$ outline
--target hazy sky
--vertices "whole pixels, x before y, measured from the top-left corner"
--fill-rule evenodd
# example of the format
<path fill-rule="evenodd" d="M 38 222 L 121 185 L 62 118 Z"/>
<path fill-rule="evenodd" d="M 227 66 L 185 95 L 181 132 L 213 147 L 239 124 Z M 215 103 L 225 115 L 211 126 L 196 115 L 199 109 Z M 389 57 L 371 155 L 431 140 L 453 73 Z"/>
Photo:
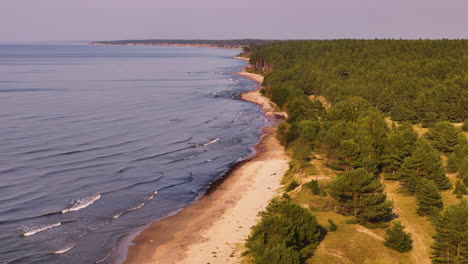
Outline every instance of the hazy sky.
<path fill-rule="evenodd" d="M 468 0 L 0 0 L 0 41 L 63 40 L 104 40 L 158 38 L 193 38 L 214 39 L 237 38 L 300 39 L 362 38 L 468 38 Z"/>

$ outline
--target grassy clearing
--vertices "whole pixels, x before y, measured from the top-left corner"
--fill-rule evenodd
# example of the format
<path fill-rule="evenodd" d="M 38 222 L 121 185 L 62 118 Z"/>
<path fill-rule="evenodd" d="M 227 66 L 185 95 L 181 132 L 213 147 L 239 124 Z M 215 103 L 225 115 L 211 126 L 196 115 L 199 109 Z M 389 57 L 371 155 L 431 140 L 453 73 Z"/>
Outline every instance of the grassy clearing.
<path fill-rule="evenodd" d="M 373 263 L 378 264 L 411 263 L 417 263 L 411 261 L 408 253 L 399 253 L 384 246 L 381 240 L 383 229 L 372 229 L 374 230 L 364 229 L 368 232 L 357 231 L 362 227 L 358 225 L 348 224 L 344 223 L 347 218 L 332 212 L 314 212 L 320 224 L 326 226 L 329 218 L 333 220 L 338 226 L 337 232 L 329 232 L 317 249 L 314 256 L 309 261 L 309 263 L 324 263 L 347 264 Z M 380 236 L 380 239 L 375 238 Z"/>
<path fill-rule="evenodd" d="M 331 103 L 323 96 L 310 95 L 309 98 L 309 99 L 314 100 L 318 99 L 322 104 L 325 109 L 327 110 L 331 107 Z"/>
<path fill-rule="evenodd" d="M 299 186 L 294 193 L 293 191 L 292 197 L 292 201 L 297 204 L 301 205 L 302 207 L 311 209 L 314 213 L 314 215 L 316 211 L 328 211 L 332 209 L 332 199 L 328 196 L 314 195 L 311 190 L 303 185 Z M 319 185 L 323 186 L 327 186 L 331 180 L 319 180 Z"/>
<path fill-rule="evenodd" d="M 419 137 L 423 137 L 424 135 L 425 134 L 426 134 L 429 129 L 427 128 L 423 128 L 421 124 L 416 124 L 414 125 L 413 126 L 413 130 L 417 133 Z"/>
<path fill-rule="evenodd" d="M 345 220 L 350 220 L 354 217 L 349 217 L 338 214 L 332 211 L 312 211 L 319 223 L 324 227 L 328 227 L 328 219 L 332 219 L 336 223 L 338 227 L 337 231 L 328 233 L 315 252 L 314 256 L 307 263 L 330 263 L 341 264 L 374 263 L 378 264 L 409 263 L 418 263 L 412 261 L 409 253 L 399 253 L 388 248 L 383 245 L 383 241 L 385 233 L 384 229 L 379 228 L 375 229 L 368 229 L 359 225 L 351 224 L 347 224 Z M 318 196 L 310 195 L 309 200 L 311 204 L 322 204 L 330 198 Z M 304 194 L 298 193 L 298 197 L 293 199 L 293 201 L 302 202 L 304 198 L 308 198 Z"/>
<path fill-rule="evenodd" d="M 427 132 L 429 129 L 430 128 L 425 128 L 420 124 L 414 124 L 413 126 L 413 130 L 420 136 L 418 137 L 423 137 Z M 460 127 L 464 124 L 462 123 L 451 123 L 456 127 Z M 395 121 L 391 121 L 391 119 L 387 118 L 386 118 L 387 124 L 390 124 Z M 468 138 L 468 132 L 463 132 L 464 136 Z"/>
<path fill-rule="evenodd" d="M 332 219 L 338 226 L 338 230 L 334 232 L 328 232 L 325 238 L 318 247 L 313 257 L 307 263 L 362 264 L 389 264 L 402 263 L 406 264 L 427 263 L 414 256 L 420 256 L 425 254 L 420 252 L 412 253 L 423 248 L 414 249 L 407 253 L 399 253 L 384 246 L 383 241 L 385 234 L 385 230 L 381 228 L 372 229 L 368 229 L 362 226 L 354 224 L 347 224 L 345 220 L 350 220 L 354 217 L 349 217 L 338 214 L 333 211 L 333 205 L 331 197 L 318 195 L 314 195 L 311 190 L 303 185 L 305 183 L 313 179 L 317 179 L 320 186 L 326 188 L 336 176 L 336 172 L 325 166 L 323 160 L 314 158 L 311 162 L 312 167 L 305 173 L 288 175 L 286 181 L 290 181 L 294 180 L 301 184 L 299 187 L 289 193 L 293 202 L 311 210 L 321 225 L 326 228 L 328 227 L 328 219 Z M 416 215 L 416 209 L 414 200 L 408 203 L 404 202 L 401 206 L 412 206 L 403 212 L 410 211 L 415 214 L 419 221 L 415 225 L 423 224 L 423 228 L 421 232 L 433 231 L 432 226 L 428 220 Z M 430 245 L 431 240 L 423 245 Z M 423 239 L 430 239 L 430 236 Z M 390 191 L 396 191 L 394 188 Z M 424 246 L 424 250 L 428 249 Z"/>
<path fill-rule="evenodd" d="M 463 125 L 463 123 L 454 123 L 454 126 L 461 128 Z M 468 130 L 467 132 L 463 132 L 463 133 L 468 140 Z"/>
<path fill-rule="evenodd" d="M 394 202 L 394 212 L 398 217 L 393 221 L 400 221 L 405 227 L 406 231 L 411 233 L 414 242 L 412 250 L 406 253 L 399 253 L 384 246 L 382 242 L 385 236 L 385 230 L 381 228 L 369 229 L 359 225 L 344 223 L 351 218 L 334 213 L 332 199 L 328 196 L 313 195 L 311 190 L 302 185 L 316 178 L 321 186 L 327 187 L 336 176 L 336 172 L 325 166 L 323 159 L 317 158 L 311 161 L 306 171 L 299 174 L 292 173 L 284 178 L 289 182 L 293 180 L 299 183 L 299 187 L 289 193 L 293 202 L 311 210 L 323 227 L 328 227 L 328 219 L 332 219 L 338 226 L 338 230 L 334 232 L 329 232 L 325 238 L 318 247 L 309 263 L 328 263 L 345 264 L 349 263 L 378 264 L 402 263 L 407 264 L 430 264 L 431 245 L 433 241 L 434 228 L 429 218 L 420 216 L 416 213 L 417 205 L 416 196 L 406 194 L 400 190 L 398 181 L 383 180 L 388 197 Z M 440 192 L 445 206 L 459 202 L 452 189 Z M 419 125 L 413 125 L 415 131 L 421 138 L 429 130 Z M 457 179 L 456 174 L 446 174 L 454 186 Z M 447 162 L 447 157 L 442 155 L 442 162 L 445 166 Z M 390 126 L 394 123 L 389 118 L 386 123 Z"/>
<path fill-rule="evenodd" d="M 458 173 L 449 173 L 451 174 L 446 174 L 452 184 L 453 188 L 449 190 L 441 191 L 441 194 L 444 206 L 445 207 L 448 205 L 455 204 L 459 202 L 461 200 L 455 197 L 457 196 L 452 192 L 454 191 L 454 187 L 456 183 L 460 178 L 458 178 Z M 463 198 L 467 199 L 468 197 L 468 195 L 463 195 Z"/>
<path fill-rule="evenodd" d="M 432 236 L 435 232 L 432 224 L 427 217 L 421 217 L 416 213 L 417 207 L 417 201 L 415 197 L 416 196 L 408 195 L 401 191 L 397 181 L 384 181 L 388 198 L 394 201 L 394 212 L 398 217 L 396 220 L 401 222 L 405 226 L 406 230 L 412 234 L 412 238 L 414 243 L 413 248 L 408 254 L 411 256 L 412 263 L 416 263 L 427 264 L 431 263 L 430 258 L 430 246 L 433 241 Z"/>
<path fill-rule="evenodd" d="M 385 117 L 385 121 L 388 127 L 391 128 L 392 128 L 393 125 L 397 126 L 401 126 L 400 125 L 398 122 L 394 121 L 389 117 Z"/>

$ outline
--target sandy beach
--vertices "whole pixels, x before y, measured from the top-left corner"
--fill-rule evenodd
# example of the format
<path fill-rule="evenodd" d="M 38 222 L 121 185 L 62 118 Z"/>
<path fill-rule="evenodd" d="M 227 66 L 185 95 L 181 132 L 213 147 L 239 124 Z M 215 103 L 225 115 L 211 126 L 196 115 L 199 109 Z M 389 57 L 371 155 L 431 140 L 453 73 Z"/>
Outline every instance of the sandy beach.
<path fill-rule="evenodd" d="M 134 245 L 130 246 L 127 258 L 124 263 L 131 264 L 159 263 L 163 264 L 182 263 L 192 264 L 197 263 L 239 263 L 244 241 L 250 232 L 250 228 L 258 221 L 258 212 L 264 209 L 270 200 L 279 193 L 280 180 L 288 168 L 289 159 L 283 148 L 275 138 L 274 133 L 276 125 L 264 128 L 264 133 L 260 142 L 255 148 L 257 152 L 254 157 L 236 166 L 227 177 L 208 193 L 199 200 L 189 206 L 176 215 L 168 217 L 152 224 L 133 239 Z M 263 108 L 267 117 L 279 120 L 285 114 L 276 112 L 269 100 L 261 95 L 258 90 L 243 94 L 242 99 L 258 104 Z M 262 84 L 263 76 L 243 71 L 238 73 Z"/>
<path fill-rule="evenodd" d="M 270 117 L 274 117 L 282 119 L 286 119 L 288 115 L 286 112 L 281 112 L 276 110 L 273 103 L 267 98 L 261 95 L 260 90 L 258 89 L 254 91 L 247 92 L 241 95 L 241 98 L 246 101 L 252 102 L 262 107 L 263 111 L 264 109 L 265 116 Z M 264 77 L 261 75 L 244 71 L 239 71 L 237 74 L 248 78 L 262 85 Z M 245 59 L 241 57 L 237 57 L 235 58 Z"/>

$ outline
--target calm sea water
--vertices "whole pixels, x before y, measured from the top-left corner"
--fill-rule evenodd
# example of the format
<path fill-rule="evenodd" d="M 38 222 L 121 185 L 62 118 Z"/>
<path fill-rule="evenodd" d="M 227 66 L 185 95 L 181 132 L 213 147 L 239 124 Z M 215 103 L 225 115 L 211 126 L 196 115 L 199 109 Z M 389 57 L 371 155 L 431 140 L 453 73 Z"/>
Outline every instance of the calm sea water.
<path fill-rule="evenodd" d="M 112 261 L 118 241 L 133 231 L 155 220 L 177 211 L 204 193 L 209 185 L 221 177 L 236 162 L 252 154 L 251 148 L 258 140 L 265 119 L 257 106 L 237 99 L 241 92 L 255 89 L 255 84 L 233 73 L 246 63 L 232 58 L 239 50 L 179 47 L 112 46 L 91 46 L 84 44 L 43 43 L 39 44 L 0 44 L 0 263 L 107 263 Z"/>

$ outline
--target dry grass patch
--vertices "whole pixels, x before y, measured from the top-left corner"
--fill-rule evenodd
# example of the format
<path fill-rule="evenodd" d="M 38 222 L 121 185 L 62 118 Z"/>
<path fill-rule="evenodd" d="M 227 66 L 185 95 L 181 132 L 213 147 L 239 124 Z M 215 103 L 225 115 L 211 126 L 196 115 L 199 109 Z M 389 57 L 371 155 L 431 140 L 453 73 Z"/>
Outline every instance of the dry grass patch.
<path fill-rule="evenodd" d="M 454 188 L 448 189 L 450 190 L 441 191 L 441 194 L 444 206 L 445 207 L 452 204 L 456 204 L 461 200 L 455 197 L 457 196 L 453 193 L 455 185 L 458 180 L 460 180 L 460 178 L 458 178 L 458 173 L 449 173 L 451 174 L 446 174 L 446 175 L 449 179 L 453 187 Z M 463 195 L 463 198 L 467 198 L 468 196 L 468 195 Z"/>
<path fill-rule="evenodd" d="M 321 102 L 323 107 L 327 110 L 331 107 L 331 103 L 323 96 L 310 95 L 309 98 L 311 100 L 316 100 L 316 99 L 320 101 Z"/>
<path fill-rule="evenodd" d="M 344 223 L 348 219 L 352 219 L 352 217 L 347 217 L 331 212 L 313 212 L 320 224 L 325 227 L 329 224 L 327 222 L 330 218 L 337 224 L 338 228 L 336 232 L 329 232 L 325 238 L 318 247 L 314 255 L 309 261 L 309 263 L 323 263 L 346 264 L 385 264 L 406 263 L 404 264 L 417 263 L 411 261 L 408 253 L 399 253 L 384 246 L 382 240 L 383 229 L 367 229 L 359 225 L 349 224 Z"/>
<path fill-rule="evenodd" d="M 414 126 L 413 124 L 413 129 L 418 135 L 420 137 L 424 136 L 424 134 L 426 134 L 429 129 L 430 128 L 423 128 L 421 124 L 415 124 Z"/>
<path fill-rule="evenodd" d="M 387 195 L 394 203 L 394 212 L 398 217 L 396 220 L 401 222 L 405 227 L 406 231 L 411 233 L 414 244 L 413 245 L 413 249 L 407 253 L 411 256 L 412 263 L 425 264 L 430 264 L 430 247 L 433 241 L 432 236 L 435 232 L 432 224 L 427 217 L 420 216 L 416 213 L 417 207 L 417 201 L 415 195 L 408 195 L 402 192 L 399 187 L 399 183 L 396 181 L 390 181 L 386 180 L 384 182 L 386 189 Z"/>
<path fill-rule="evenodd" d="M 289 181 L 295 180 L 301 185 L 289 193 L 293 202 L 311 210 L 322 227 L 329 228 L 328 219 L 332 219 L 338 227 L 337 231 L 328 233 L 315 252 L 313 257 L 307 263 L 362 264 L 393 264 L 397 263 L 412 264 L 430 264 L 430 246 L 433 241 L 434 228 L 428 218 L 416 215 L 417 203 L 415 196 L 405 194 L 401 192 L 397 181 L 383 181 L 389 199 L 394 201 L 394 212 L 399 216 L 396 220 L 402 222 L 407 231 L 411 233 L 414 243 L 413 249 L 406 253 L 400 253 L 384 246 L 385 228 L 369 229 L 359 225 L 344 223 L 355 218 L 338 214 L 333 211 L 333 199 L 328 196 L 314 195 L 310 189 L 303 185 L 313 179 L 317 179 L 321 187 L 328 186 L 336 175 L 334 171 L 324 166 L 324 161 L 320 159 L 314 159 L 309 163 L 312 165 L 307 173 L 291 174 L 284 180 Z M 441 192 L 445 203 L 454 203 L 458 201 L 450 189 L 449 191 Z M 456 181 L 456 177 L 451 177 L 452 182 Z"/>
<path fill-rule="evenodd" d="M 362 226 L 353 224 L 346 224 L 346 220 L 351 220 L 355 218 L 338 214 L 333 211 L 333 202 L 332 198 L 328 196 L 314 195 L 311 190 L 303 185 L 300 185 L 291 195 L 292 201 L 306 208 L 310 208 L 321 226 L 325 228 L 329 226 L 328 220 L 331 219 L 338 227 L 337 231 L 328 233 L 315 252 L 313 257 L 307 263 L 316 263 L 353 264 L 357 263 L 368 264 L 386 264 L 403 263 L 407 264 L 416 263 L 411 260 L 410 253 L 399 253 L 384 246 L 383 241 L 385 234 L 385 230 L 381 228 L 373 229 L 368 229 Z M 335 174 L 326 174 L 330 169 L 324 167 L 321 161 L 315 161 L 314 166 L 322 178 L 318 178 L 319 186 L 328 186 Z"/>

